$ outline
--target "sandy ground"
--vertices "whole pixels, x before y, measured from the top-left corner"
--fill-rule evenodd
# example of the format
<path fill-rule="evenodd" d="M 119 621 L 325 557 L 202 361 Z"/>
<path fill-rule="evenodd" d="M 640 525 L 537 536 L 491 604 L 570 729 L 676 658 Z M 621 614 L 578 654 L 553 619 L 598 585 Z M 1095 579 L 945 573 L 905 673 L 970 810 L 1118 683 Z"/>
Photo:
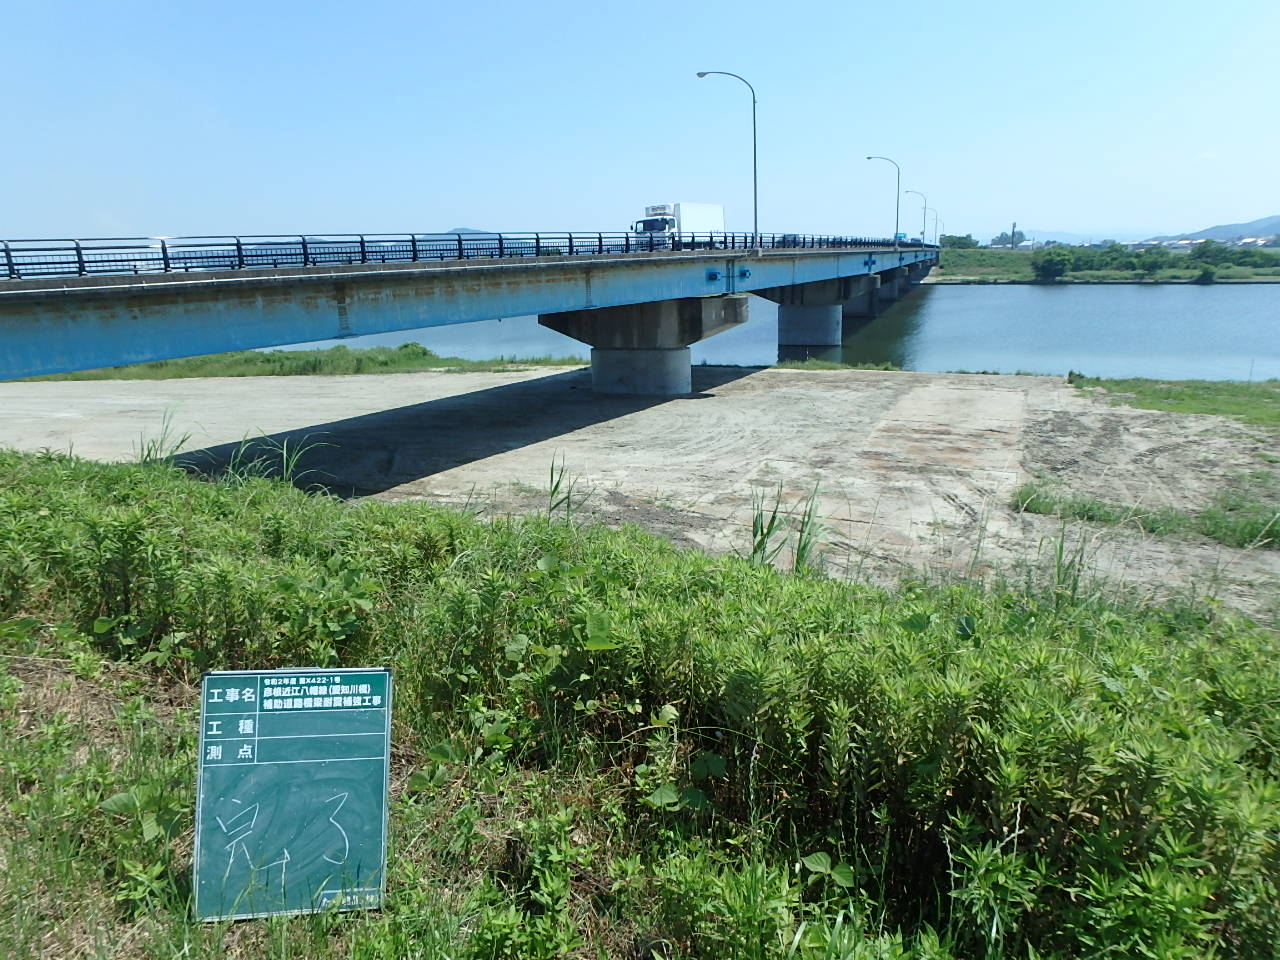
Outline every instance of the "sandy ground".
<path fill-rule="evenodd" d="M 669 400 L 595 396 L 585 370 L 557 368 L 508 373 L 24 383 L 0 383 L 0 444 L 28 450 L 48 448 L 97 459 L 129 459 L 150 439 L 178 439 L 203 462 L 226 460 L 244 437 L 316 443 L 302 463 L 340 495 L 480 504 L 494 514 L 545 509 L 551 463 L 562 459 L 581 499 L 580 516 L 610 523 L 634 522 L 685 545 L 716 551 L 749 551 L 754 497 L 795 509 L 818 488 L 825 560 L 833 573 L 891 583 L 905 575 L 1051 574 L 1056 544 L 1082 552 L 1093 575 L 1154 597 L 1210 595 L 1271 622 L 1280 617 L 1280 552 L 1232 549 L 1208 542 L 1153 538 L 1132 527 L 1102 527 L 1019 513 L 1010 496 L 1026 478 L 1054 477 L 1069 490 L 1117 502 L 1197 509 L 1232 475 L 1278 468 L 1258 454 L 1276 451 L 1276 437 L 1226 419 L 1155 412 L 1110 405 L 1051 377 L 919 374 L 907 372 L 754 370 L 694 367 L 695 395 Z"/>

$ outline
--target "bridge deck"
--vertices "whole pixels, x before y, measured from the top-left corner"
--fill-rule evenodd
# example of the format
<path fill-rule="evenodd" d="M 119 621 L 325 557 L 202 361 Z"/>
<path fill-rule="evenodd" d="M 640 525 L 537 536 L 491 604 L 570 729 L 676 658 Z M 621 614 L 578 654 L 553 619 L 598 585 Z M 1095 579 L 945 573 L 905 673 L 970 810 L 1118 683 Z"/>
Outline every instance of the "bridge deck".
<path fill-rule="evenodd" d="M 728 249 L 561 256 L 296 266 L 183 273 L 123 274 L 0 281 L 0 379 L 355 336 L 529 314 L 545 314 L 692 297 L 731 294 L 878 273 L 936 259 L 936 247 L 882 245 L 801 249 Z"/>

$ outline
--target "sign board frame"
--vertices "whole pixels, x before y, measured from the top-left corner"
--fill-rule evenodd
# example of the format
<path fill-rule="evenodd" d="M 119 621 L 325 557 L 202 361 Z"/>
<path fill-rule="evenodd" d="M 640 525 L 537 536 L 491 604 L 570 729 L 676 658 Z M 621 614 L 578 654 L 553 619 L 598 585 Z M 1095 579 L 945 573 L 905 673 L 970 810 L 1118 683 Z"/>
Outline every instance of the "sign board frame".
<path fill-rule="evenodd" d="M 192 873 L 194 916 L 204 922 L 382 907 L 385 896 L 392 694 L 392 678 L 388 668 L 296 668 L 275 670 L 213 671 L 202 676 L 195 832 Z"/>

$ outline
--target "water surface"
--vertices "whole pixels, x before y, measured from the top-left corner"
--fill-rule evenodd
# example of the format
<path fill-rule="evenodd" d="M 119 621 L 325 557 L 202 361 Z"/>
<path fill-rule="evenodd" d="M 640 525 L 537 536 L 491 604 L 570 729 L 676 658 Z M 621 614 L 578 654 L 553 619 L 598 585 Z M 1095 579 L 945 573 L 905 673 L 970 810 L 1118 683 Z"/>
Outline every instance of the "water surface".
<path fill-rule="evenodd" d="M 1238 380 L 1280 378 L 1280 284 L 1158 285 L 1049 285 L 920 285 L 872 321 L 846 321 L 843 346 L 800 352 L 846 363 L 891 363 L 904 369 L 931 372 L 956 370 L 1064 374 L 1073 369 L 1092 376 Z M 588 358 L 590 347 L 538 325 L 535 317 L 511 318 L 299 345 L 301 349 L 344 343 L 350 346 L 396 345 L 414 340 L 442 355 L 474 359 L 541 356 Z M 776 305 L 752 296 L 748 323 L 692 346 L 693 363 L 767 365 L 778 361 Z"/>

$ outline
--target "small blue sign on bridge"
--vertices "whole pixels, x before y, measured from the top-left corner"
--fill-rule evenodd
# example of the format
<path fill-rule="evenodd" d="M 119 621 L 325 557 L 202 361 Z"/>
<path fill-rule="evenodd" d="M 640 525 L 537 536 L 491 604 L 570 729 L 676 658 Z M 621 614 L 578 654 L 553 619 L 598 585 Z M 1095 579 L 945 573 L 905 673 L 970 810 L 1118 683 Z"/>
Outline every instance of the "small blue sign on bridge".
<path fill-rule="evenodd" d="M 203 677 L 195 841 L 193 865 L 196 916 L 203 921 L 377 907 L 382 905 L 385 883 L 391 700 L 391 679 L 388 669 L 307 669 L 210 672 Z"/>

